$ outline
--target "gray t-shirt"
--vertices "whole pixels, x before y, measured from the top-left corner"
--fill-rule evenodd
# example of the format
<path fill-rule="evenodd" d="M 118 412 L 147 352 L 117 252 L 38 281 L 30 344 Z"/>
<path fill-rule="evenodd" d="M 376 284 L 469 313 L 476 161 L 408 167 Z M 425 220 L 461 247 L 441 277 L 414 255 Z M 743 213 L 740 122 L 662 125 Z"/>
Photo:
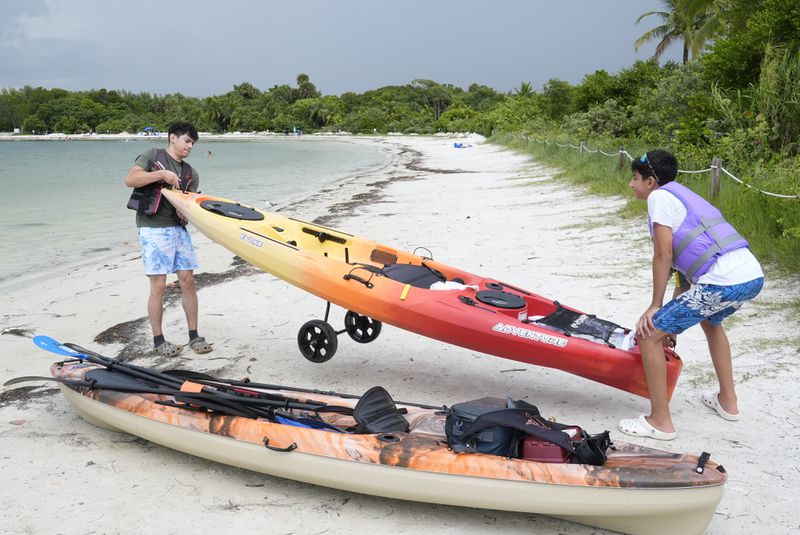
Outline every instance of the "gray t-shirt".
<path fill-rule="evenodd" d="M 157 212 L 153 215 L 136 214 L 136 223 L 137 227 L 170 227 L 177 226 L 181 224 L 175 209 L 166 199 L 162 197 Z M 157 169 L 154 163 L 158 149 L 152 148 L 147 150 L 136 158 L 134 165 L 138 166 L 149 172 Z M 180 177 L 182 169 L 182 163 L 175 160 L 167 153 L 166 158 L 167 163 L 166 168 L 172 171 Z M 198 191 L 199 179 L 199 174 L 195 168 L 192 168 L 192 180 L 187 190 L 194 192 Z"/>

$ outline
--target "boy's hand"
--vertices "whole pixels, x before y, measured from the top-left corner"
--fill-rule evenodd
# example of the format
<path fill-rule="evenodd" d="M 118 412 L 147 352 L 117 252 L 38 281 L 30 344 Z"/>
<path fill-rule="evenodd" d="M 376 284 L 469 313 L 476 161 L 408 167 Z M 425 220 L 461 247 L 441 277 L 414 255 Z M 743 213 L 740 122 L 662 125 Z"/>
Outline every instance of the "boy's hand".
<path fill-rule="evenodd" d="M 656 329 L 653 323 L 653 315 L 661 308 L 650 305 L 637 322 L 636 327 L 636 335 L 641 338 L 648 338 Z"/>

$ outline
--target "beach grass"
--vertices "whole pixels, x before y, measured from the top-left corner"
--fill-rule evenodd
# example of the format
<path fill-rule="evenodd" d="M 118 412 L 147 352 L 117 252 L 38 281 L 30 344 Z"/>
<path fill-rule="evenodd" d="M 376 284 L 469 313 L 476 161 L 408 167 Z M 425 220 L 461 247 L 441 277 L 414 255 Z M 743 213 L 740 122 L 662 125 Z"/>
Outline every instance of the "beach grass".
<path fill-rule="evenodd" d="M 726 180 L 717 197 L 712 201 L 748 241 L 752 250 L 769 274 L 795 276 L 800 272 L 800 237 L 790 232 L 800 203 L 792 199 L 778 199 L 762 194 L 755 190 Z M 559 169 L 557 177 L 570 183 L 585 186 L 593 194 L 626 197 L 627 201 L 618 213 L 625 218 L 646 217 L 646 203 L 632 197 L 628 185 L 631 175 L 630 164 L 626 157 L 621 167 L 619 156 L 612 157 L 567 147 L 559 147 L 556 143 L 567 144 L 566 140 L 551 139 L 549 144 L 538 143 L 531 137 L 518 134 L 499 134 L 492 137 L 490 141 L 528 155 L 541 162 Z M 708 199 L 710 195 L 710 175 L 706 173 L 680 175 L 680 182 Z M 625 147 L 629 154 L 643 153 L 646 147 Z"/>

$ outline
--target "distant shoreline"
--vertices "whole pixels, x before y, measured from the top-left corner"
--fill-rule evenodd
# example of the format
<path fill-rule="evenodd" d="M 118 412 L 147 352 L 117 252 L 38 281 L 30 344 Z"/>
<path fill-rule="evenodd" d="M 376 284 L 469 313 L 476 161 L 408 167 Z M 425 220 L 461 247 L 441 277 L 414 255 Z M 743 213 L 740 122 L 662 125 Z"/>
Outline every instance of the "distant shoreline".
<path fill-rule="evenodd" d="M 274 139 L 310 139 L 355 138 L 366 139 L 398 136 L 416 136 L 417 134 L 390 133 L 386 134 L 363 134 L 346 132 L 342 131 L 333 133 L 293 134 L 284 134 L 269 132 L 235 132 L 220 134 L 215 134 L 207 132 L 200 132 L 198 137 L 202 140 L 229 141 L 240 141 Z M 73 134 L 55 133 L 40 135 L 4 133 L 0 134 L 0 142 L 29 141 L 149 141 L 157 140 L 164 141 L 168 138 L 166 133 L 146 135 L 124 133 L 114 134 Z M 446 138 L 475 136 L 470 133 L 438 133 L 431 136 Z"/>

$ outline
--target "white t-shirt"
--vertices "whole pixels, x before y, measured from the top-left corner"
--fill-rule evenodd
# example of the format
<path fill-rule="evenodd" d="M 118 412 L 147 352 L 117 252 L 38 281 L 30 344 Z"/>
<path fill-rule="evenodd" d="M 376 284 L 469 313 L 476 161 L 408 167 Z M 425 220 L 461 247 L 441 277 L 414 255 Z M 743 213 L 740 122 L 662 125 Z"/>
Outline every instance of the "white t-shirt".
<path fill-rule="evenodd" d="M 698 279 L 697 284 L 711 284 L 725 286 L 744 283 L 764 276 L 760 264 L 748 248 L 740 248 L 720 256 L 707 272 Z M 674 236 L 687 216 L 687 210 L 683 202 L 670 192 L 659 188 L 650 193 L 647 199 L 649 216 L 652 223 L 671 227 Z"/>

